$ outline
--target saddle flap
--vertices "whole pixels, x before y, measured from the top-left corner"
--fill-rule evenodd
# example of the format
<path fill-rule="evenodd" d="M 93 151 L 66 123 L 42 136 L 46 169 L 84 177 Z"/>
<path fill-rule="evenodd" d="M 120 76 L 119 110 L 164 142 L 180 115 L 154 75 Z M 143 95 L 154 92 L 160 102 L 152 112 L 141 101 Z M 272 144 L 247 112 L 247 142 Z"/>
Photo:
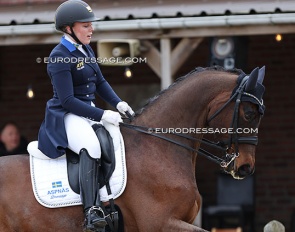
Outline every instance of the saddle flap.
<path fill-rule="evenodd" d="M 107 130 L 100 124 L 96 124 L 92 126 L 101 144 L 101 165 L 102 175 L 100 175 L 105 180 L 99 180 L 102 185 L 100 186 L 102 186 L 106 183 L 101 183 L 102 182 L 108 182 L 115 168 L 115 154 L 113 142 L 112 138 Z"/>
<path fill-rule="evenodd" d="M 114 171 L 116 165 L 116 161 L 114 147 L 112 138 L 109 133 L 104 127 L 103 125 L 99 124 L 95 124 L 92 126 L 100 142 L 101 148 L 101 166 L 99 176 L 99 183 L 101 187 L 105 186 L 110 179 Z M 67 149 L 66 152 L 67 163 L 68 173 L 69 182 L 72 189 L 75 193 L 80 193 L 79 178 L 79 155 L 75 153 L 69 149 Z"/>
<path fill-rule="evenodd" d="M 66 149 L 66 150 L 67 170 L 69 183 L 70 186 L 73 191 L 78 194 L 80 193 L 79 178 L 79 155 L 69 149 Z"/>

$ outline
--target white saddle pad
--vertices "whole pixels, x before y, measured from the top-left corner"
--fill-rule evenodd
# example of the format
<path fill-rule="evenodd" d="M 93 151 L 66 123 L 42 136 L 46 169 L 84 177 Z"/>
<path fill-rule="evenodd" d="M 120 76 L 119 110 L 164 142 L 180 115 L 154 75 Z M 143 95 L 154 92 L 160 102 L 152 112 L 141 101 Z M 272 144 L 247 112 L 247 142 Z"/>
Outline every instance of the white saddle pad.
<path fill-rule="evenodd" d="M 41 159 L 31 154 L 34 149 L 31 148 L 38 145 L 38 141 L 34 141 L 29 144 L 28 149 L 30 156 L 30 167 L 33 190 L 35 197 L 40 204 L 46 207 L 52 208 L 81 205 L 80 195 L 75 193 L 70 187 L 67 174 L 67 164 L 65 155 L 56 159 Z M 101 201 L 106 202 L 111 198 L 116 199 L 122 194 L 125 189 L 127 180 L 127 174 L 125 156 L 125 149 L 122 135 L 120 135 L 120 141 L 116 141 L 115 149 L 116 163 L 114 172 L 110 179 L 110 184 L 112 195 L 108 195 L 105 185 L 100 190 Z"/>

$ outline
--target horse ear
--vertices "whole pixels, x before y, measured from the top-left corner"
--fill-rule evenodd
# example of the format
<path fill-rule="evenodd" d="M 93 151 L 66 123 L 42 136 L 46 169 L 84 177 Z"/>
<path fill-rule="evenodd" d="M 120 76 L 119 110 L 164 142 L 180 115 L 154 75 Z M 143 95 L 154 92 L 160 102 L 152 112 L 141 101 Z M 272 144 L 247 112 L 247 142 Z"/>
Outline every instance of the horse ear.
<path fill-rule="evenodd" d="M 264 80 L 265 72 L 265 66 L 263 66 L 263 67 L 259 69 L 258 79 L 258 83 L 262 84 L 263 80 Z"/>
<path fill-rule="evenodd" d="M 246 84 L 245 91 L 249 91 L 255 89 L 257 84 L 257 81 L 259 73 L 259 69 L 258 67 L 254 69 L 250 74 L 248 80 Z"/>

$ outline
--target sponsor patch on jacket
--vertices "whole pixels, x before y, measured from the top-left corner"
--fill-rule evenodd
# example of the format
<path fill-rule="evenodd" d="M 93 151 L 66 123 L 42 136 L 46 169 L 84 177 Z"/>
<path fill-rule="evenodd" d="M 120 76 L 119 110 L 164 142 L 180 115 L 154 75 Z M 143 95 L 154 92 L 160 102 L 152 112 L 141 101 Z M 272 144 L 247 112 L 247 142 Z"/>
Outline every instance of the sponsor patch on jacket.
<path fill-rule="evenodd" d="M 82 61 L 76 64 L 78 65 L 76 66 L 77 70 L 80 70 L 84 68 L 84 62 Z"/>

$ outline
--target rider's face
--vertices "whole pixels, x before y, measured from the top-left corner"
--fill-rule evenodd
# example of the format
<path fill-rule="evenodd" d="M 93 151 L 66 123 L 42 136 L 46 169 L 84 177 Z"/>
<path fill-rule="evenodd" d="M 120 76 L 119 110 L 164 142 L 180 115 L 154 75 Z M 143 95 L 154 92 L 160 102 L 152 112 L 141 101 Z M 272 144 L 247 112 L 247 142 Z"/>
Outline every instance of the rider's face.
<path fill-rule="evenodd" d="M 76 22 L 75 24 L 74 22 L 73 30 L 75 34 L 82 44 L 89 44 L 90 42 L 93 31 L 93 27 L 91 22 Z M 69 31 L 69 28 L 66 29 Z"/>

